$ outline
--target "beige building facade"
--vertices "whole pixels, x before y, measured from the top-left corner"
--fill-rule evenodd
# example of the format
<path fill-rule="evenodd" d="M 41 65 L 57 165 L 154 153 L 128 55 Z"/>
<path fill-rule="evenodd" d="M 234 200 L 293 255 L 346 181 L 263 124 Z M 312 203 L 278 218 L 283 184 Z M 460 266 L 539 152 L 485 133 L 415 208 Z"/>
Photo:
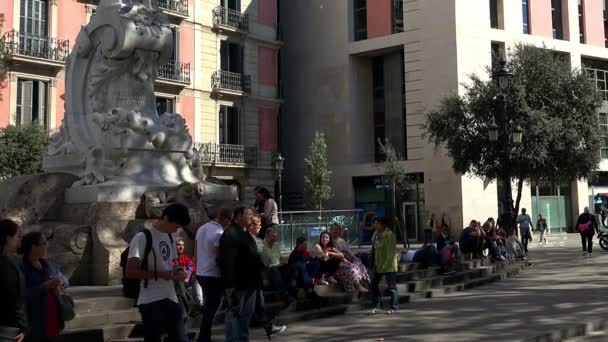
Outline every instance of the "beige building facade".
<path fill-rule="evenodd" d="M 560 52 L 569 60 L 573 68 L 587 68 L 601 90 L 608 70 L 608 52 L 605 41 L 605 0 L 396 0 L 294 1 L 284 0 L 281 5 L 281 18 L 290 24 L 283 30 L 286 42 L 282 55 L 284 64 L 297 67 L 284 68 L 283 78 L 286 85 L 283 113 L 281 144 L 286 156 L 305 155 L 315 130 L 323 131 L 327 136 L 334 197 L 329 206 L 336 209 L 355 208 L 380 215 L 390 215 L 390 201 L 381 180 L 381 159 L 376 140 L 388 138 L 403 156 L 402 167 L 416 179 L 400 210 L 410 238 L 422 239 L 430 214 L 447 215 L 453 229 L 461 229 L 472 219 L 484 220 L 498 215 L 498 187 L 496 182 L 454 173 L 445 151 L 437 150 L 425 140 L 423 126 L 428 111 L 436 107 L 443 96 L 453 92 L 461 93 L 471 73 L 483 74 L 492 61 L 492 53 L 505 51 L 515 44 L 526 43 Z M 570 229 L 579 213 L 590 204 L 590 196 L 600 193 L 602 184 L 575 181 L 552 188 L 541 184 L 525 184 L 521 204 L 534 215 L 542 213 L 549 217 L 549 226 L 553 232 Z M 304 165 L 300 158 L 286 161 L 286 195 L 288 206 L 301 207 Z M 608 171 L 608 159 L 602 159 L 600 171 Z"/>

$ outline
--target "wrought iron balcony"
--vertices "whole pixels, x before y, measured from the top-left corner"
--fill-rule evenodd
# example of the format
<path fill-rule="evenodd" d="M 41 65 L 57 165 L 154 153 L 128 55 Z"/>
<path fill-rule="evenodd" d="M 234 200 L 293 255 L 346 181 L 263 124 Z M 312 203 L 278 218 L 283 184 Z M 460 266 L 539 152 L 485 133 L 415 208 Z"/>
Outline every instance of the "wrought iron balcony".
<path fill-rule="evenodd" d="M 64 64 L 69 54 L 70 50 L 69 40 L 60 39 L 44 36 L 33 35 L 12 30 L 5 33 L 0 40 L 0 47 L 7 56 L 12 57 L 26 57 L 49 61 L 58 64 Z"/>
<path fill-rule="evenodd" d="M 604 101 L 608 101 L 608 70 L 597 69 L 593 68 L 584 68 L 585 72 L 589 75 L 590 80 L 596 85 L 597 89 L 600 93 Z"/>
<path fill-rule="evenodd" d="M 197 152 L 196 157 L 201 159 L 203 164 L 219 164 L 230 165 L 253 166 L 257 166 L 257 146 L 229 145 L 231 144 L 201 143 L 196 143 L 195 148 Z"/>
<path fill-rule="evenodd" d="M 213 73 L 211 81 L 213 91 L 223 91 L 245 93 L 250 93 L 251 81 L 250 76 L 239 73 L 230 72 L 230 71 L 219 70 Z"/>
<path fill-rule="evenodd" d="M 247 14 L 242 14 L 241 12 L 231 9 L 220 6 L 214 8 L 213 13 L 213 19 L 214 27 L 224 27 L 244 32 L 248 32 L 249 29 L 248 24 L 249 22 Z"/>
<path fill-rule="evenodd" d="M 188 0 L 156 0 L 157 4 L 158 7 L 162 9 L 177 13 L 184 16 L 188 16 L 189 12 L 188 5 Z"/>
<path fill-rule="evenodd" d="M 189 84 L 190 82 L 190 63 L 177 63 L 174 61 L 170 61 L 169 63 L 160 66 L 158 72 L 158 79 L 162 81 L 176 82 L 180 83 Z"/>

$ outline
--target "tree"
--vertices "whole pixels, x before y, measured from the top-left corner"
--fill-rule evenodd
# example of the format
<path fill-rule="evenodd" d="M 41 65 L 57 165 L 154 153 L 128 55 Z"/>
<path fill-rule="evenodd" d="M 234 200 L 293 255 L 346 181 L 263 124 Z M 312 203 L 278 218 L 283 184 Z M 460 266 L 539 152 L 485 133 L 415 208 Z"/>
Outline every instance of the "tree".
<path fill-rule="evenodd" d="M 1 48 L 0 49 L 0 89 L 4 88 L 5 84 L 6 77 L 8 70 L 8 64 L 7 55 L 5 49 Z M 2 32 L 2 29 L 5 18 L 3 13 L 0 13 L 0 32 Z M 0 92 L 0 100 L 2 100 L 2 95 Z"/>
<path fill-rule="evenodd" d="M 327 147 L 324 135 L 323 133 L 317 131 L 309 148 L 308 156 L 304 159 L 306 166 L 306 174 L 304 178 L 307 191 L 312 202 L 319 211 L 320 215 L 323 207 L 323 203 L 333 197 L 330 181 L 331 171 L 328 170 Z"/>
<path fill-rule="evenodd" d="M 391 188 L 393 212 L 396 223 L 400 222 L 398 213 L 397 202 L 397 198 L 405 198 L 410 182 L 410 180 L 405 170 L 400 163 L 402 159 L 388 139 L 387 138 L 383 144 L 380 140 L 378 142 L 382 153 L 385 157 L 385 160 L 381 167 L 383 172 L 383 183 Z M 409 248 L 409 241 L 405 227 L 401 224 L 400 224 L 404 247 Z"/>
<path fill-rule="evenodd" d="M 48 134 L 40 125 L 35 124 L 28 126 L 9 126 L 0 130 L 0 179 L 21 175 L 42 172 L 42 157 L 48 145 Z"/>
<path fill-rule="evenodd" d="M 453 162 L 453 170 L 460 174 L 469 174 L 488 179 L 500 179 L 508 169 L 517 180 L 517 197 L 511 210 L 518 211 L 524 182 L 536 181 L 556 184 L 589 177 L 598 166 L 600 159 L 599 119 L 598 113 L 601 103 L 601 98 L 594 84 L 581 69 L 573 69 L 554 52 L 527 45 L 516 45 L 509 55 L 509 66 L 514 75 L 512 84 L 506 94 L 507 102 L 507 126 L 512 130 L 518 125 L 525 131 L 520 145 L 515 145 L 509 138 L 507 150 L 500 150 L 488 137 L 489 127 L 493 124 L 498 110 L 496 98 L 499 92 L 492 80 L 475 75 L 470 76 L 470 82 L 464 85 L 464 95 L 450 95 L 443 98 L 438 108 L 428 114 L 425 127 L 427 140 L 435 144 L 435 148 L 445 147 Z"/>

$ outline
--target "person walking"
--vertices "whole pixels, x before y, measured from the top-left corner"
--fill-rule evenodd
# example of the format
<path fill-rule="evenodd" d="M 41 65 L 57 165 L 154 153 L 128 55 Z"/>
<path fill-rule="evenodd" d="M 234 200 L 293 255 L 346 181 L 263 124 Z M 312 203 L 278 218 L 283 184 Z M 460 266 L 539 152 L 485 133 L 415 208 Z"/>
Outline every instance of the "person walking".
<path fill-rule="evenodd" d="M 521 208 L 521 214 L 517 218 L 516 222 L 519 224 L 521 241 L 526 255 L 528 252 L 528 243 L 532 241 L 531 229 L 533 229 L 532 220 L 530 216 L 527 213 L 525 208 Z"/>
<path fill-rule="evenodd" d="M 28 325 L 26 315 L 25 292 L 25 280 L 21 271 L 14 258 L 20 245 L 20 241 L 19 228 L 18 224 L 11 220 L 0 220 L 0 275 L 1 273 L 0 282 L 0 309 L 0 342 L 23 342 Z"/>
<path fill-rule="evenodd" d="M 27 341 L 45 342 L 54 340 L 65 327 L 65 323 L 60 314 L 57 294 L 58 290 L 68 287 L 69 283 L 67 278 L 61 273 L 58 267 L 48 261 L 48 243 L 42 232 L 30 232 L 23 237 L 20 250 L 23 255 L 23 261 L 21 265 L 21 270 L 25 278 L 27 299 L 26 304 L 29 323 Z"/>
<path fill-rule="evenodd" d="M 265 268 L 255 240 L 246 229 L 252 223 L 253 211 L 242 206 L 235 209 L 232 224 L 225 230 L 220 239 L 218 261 L 225 289 L 226 311 L 225 326 L 224 324 L 226 341 L 231 342 L 244 342 L 249 341 L 249 326 L 254 313 L 264 309 L 262 287 L 263 289 L 262 273 Z M 268 320 L 264 320 L 264 327 L 268 336 L 284 331 L 286 326 L 276 327 Z"/>
<path fill-rule="evenodd" d="M 188 274 L 182 270 L 173 271 L 173 262 L 178 258 L 175 240 L 175 234 L 180 227 L 187 226 L 190 222 L 188 208 L 181 204 L 175 203 L 166 207 L 161 214 L 161 219 L 134 236 L 130 244 L 126 274 L 127 278 L 141 281 L 137 305 L 141 314 L 144 328 L 144 342 L 160 342 L 163 329 L 168 333 L 170 339 L 175 342 L 187 342 L 184 321 L 184 313 L 177 297 L 175 282 L 181 282 L 188 279 Z"/>
<path fill-rule="evenodd" d="M 371 296 L 372 314 L 378 313 L 380 309 L 380 297 L 381 295 L 379 287 L 380 281 L 384 276 L 391 298 L 391 308 L 386 312 L 390 314 L 399 312 L 398 306 L 399 302 L 398 289 L 396 285 L 397 259 L 396 242 L 395 236 L 390 229 L 387 229 L 387 220 L 382 217 L 376 218 L 375 231 L 372 237 L 372 251 L 371 253 L 373 274 L 371 288 Z"/>
<path fill-rule="evenodd" d="M 231 214 L 228 208 L 221 208 L 217 215 L 213 214 L 210 215 L 210 221 L 199 228 L 196 235 L 196 255 L 197 265 L 196 274 L 203 291 L 203 305 L 201 310 L 202 316 L 199 335 L 198 342 L 207 342 L 211 341 L 211 330 L 214 318 L 219 308 L 223 294 L 223 288 L 220 270 L 216 261 L 218 256 L 221 236 L 230 223 L 231 219 Z"/>
<path fill-rule="evenodd" d="M 579 215 L 576 226 L 577 231 L 580 233 L 581 238 L 581 242 L 583 250 L 583 256 L 592 256 L 593 238 L 594 234 L 598 227 L 597 223 L 594 216 L 589 212 L 589 208 L 585 207 L 583 213 Z"/>
<path fill-rule="evenodd" d="M 539 245 L 542 243 L 546 244 L 547 240 L 545 236 L 545 233 L 548 229 L 547 223 L 545 218 L 539 213 L 536 227 L 539 232 L 539 239 L 538 243 Z"/>

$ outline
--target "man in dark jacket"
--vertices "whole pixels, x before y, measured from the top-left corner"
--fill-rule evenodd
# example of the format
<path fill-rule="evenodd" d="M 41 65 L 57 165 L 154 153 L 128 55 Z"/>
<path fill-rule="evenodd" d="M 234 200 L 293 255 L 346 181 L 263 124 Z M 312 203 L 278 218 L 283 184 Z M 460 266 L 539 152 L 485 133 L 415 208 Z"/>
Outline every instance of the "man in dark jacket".
<path fill-rule="evenodd" d="M 253 217 L 252 211 L 244 207 L 235 208 L 233 222 L 224 232 L 220 240 L 218 262 L 222 276 L 225 289 L 226 308 L 225 329 L 226 341 L 249 341 L 249 327 L 251 319 L 256 309 L 256 303 L 264 298 L 262 292 L 263 285 L 262 274 L 264 266 L 255 241 L 245 228 L 249 225 Z M 267 336 L 285 330 L 284 326 L 276 330 L 272 324 L 268 323 L 268 328 L 265 325 Z"/>
<path fill-rule="evenodd" d="M 594 234 L 597 229 L 598 231 L 598 224 L 594 216 L 590 212 L 588 207 L 585 207 L 583 213 L 579 217 L 576 225 L 576 229 L 580 234 L 581 238 L 581 242 L 584 256 L 592 256 L 593 238 Z"/>

